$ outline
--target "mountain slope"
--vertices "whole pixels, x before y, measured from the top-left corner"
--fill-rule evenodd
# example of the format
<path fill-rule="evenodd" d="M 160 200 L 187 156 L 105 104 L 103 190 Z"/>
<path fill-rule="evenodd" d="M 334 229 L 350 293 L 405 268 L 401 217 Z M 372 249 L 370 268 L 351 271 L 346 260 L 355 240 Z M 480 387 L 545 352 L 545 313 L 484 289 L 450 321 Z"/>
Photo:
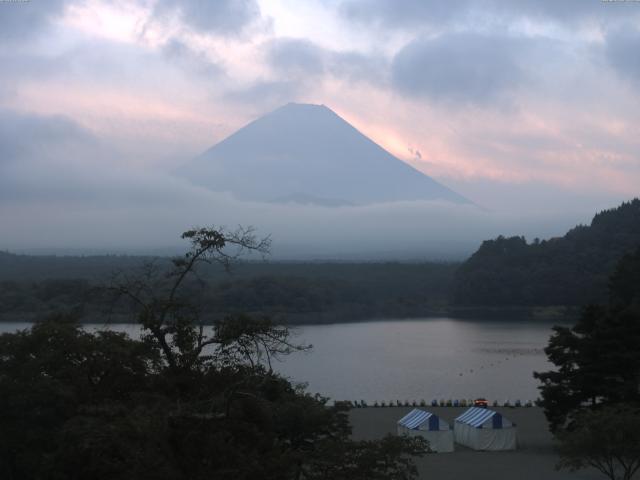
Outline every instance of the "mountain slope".
<path fill-rule="evenodd" d="M 500 238 L 483 242 L 481 246 L 457 271 L 454 286 L 454 301 L 459 305 L 506 306 L 510 305 L 529 306 L 571 305 L 577 306 L 592 302 L 606 302 L 608 279 L 620 258 L 640 247 L 640 199 L 635 199 L 612 209 L 596 214 L 589 226 L 576 226 L 563 237 L 529 243 L 522 237 Z"/>
<path fill-rule="evenodd" d="M 229 191 L 239 199 L 266 202 L 314 203 L 327 206 L 379 203 L 392 201 L 440 199 L 457 203 L 469 203 L 468 200 L 401 161 L 373 142 L 324 105 L 288 104 L 256 120 L 225 139 L 180 169 L 178 173 L 196 184 L 215 191 Z"/>

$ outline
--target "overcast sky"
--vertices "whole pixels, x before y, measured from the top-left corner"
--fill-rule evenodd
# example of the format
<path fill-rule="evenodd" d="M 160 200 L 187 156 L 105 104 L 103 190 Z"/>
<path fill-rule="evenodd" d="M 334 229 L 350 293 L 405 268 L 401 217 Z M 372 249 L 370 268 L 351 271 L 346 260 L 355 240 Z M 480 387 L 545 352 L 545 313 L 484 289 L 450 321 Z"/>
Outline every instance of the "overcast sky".
<path fill-rule="evenodd" d="M 640 183 L 640 2 L 588 0 L 210 0 L 33 0 L 26 2 L 0 2 L 0 211 L 5 229 L 0 238 L 8 246 L 38 244 L 30 235 L 42 237 L 42 229 L 19 230 L 46 210 L 46 221 L 68 222 L 68 236 L 76 235 L 85 217 L 117 215 L 118 209 L 149 204 L 161 209 L 161 203 L 204 195 L 171 178 L 170 171 L 257 117 L 290 101 L 325 104 L 390 152 L 490 210 L 513 214 L 520 206 L 533 216 L 542 213 L 566 214 L 566 224 L 638 195 Z"/>

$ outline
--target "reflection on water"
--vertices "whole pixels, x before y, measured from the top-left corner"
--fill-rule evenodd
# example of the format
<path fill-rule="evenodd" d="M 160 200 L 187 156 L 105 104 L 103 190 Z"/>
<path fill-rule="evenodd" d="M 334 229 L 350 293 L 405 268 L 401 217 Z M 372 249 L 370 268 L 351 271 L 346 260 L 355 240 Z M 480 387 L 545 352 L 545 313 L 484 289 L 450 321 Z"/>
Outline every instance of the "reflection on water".
<path fill-rule="evenodd" d="M 519 399 L 523 401 L 538 398 L 537 385 L 531 372 L 549 369 L 543 350 L 551 333 L 551 325 L 547 323 L 471 321 L 442 318 L 417 320 L 383 321 L 298 327 L 294 329 L 297 342 L 313 344 L 312 352 L 295 354 L 274 365 L 277 370 L 295 381 L 308 382 L 310 391 L 317 392 L 335 399 L 378 401 L 447 399 L 484 397 L 501 401 Z M 138 325 L 112 325 L 111 328 L 138 336 L 140 331 Z M 0 331 L 12 331 L 28 327 L 27 323 L 0 323 Z M 102 328 L 103 325 L 93 325 L 88 328 Z"/>

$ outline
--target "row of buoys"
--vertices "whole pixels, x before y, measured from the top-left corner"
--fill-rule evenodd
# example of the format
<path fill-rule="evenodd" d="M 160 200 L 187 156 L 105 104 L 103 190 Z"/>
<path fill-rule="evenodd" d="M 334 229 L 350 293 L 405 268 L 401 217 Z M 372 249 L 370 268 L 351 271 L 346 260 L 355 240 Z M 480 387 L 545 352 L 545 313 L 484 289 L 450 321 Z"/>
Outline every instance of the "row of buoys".
<path fill-rule="evenodd" d="M 534 353 L 542 352 L 544 349 L 533 348 L 526 352 L 519 351 L 515 351 L 511 357 L 508 356 L 503 359 L 505 360 L 498 360 L 489 364 L 487 368 L 497 366 L 501 364 L 502 362 L 510 360 L 510 357 L 514 359 L 518 356 L 524 356 L 529 353 L 533 352 Z M 474 368 L 470 368 L 467 373 L 471 374 L 474 373 Z M 485 367 L 483 364 L 478 367 L 482 371 Z M 464 376 L 465 372 L 460 372 L 458 376 Z"/>
<path fill-rule="evenodd" d="M 415 401 L 410 402 L 406 400 L 403 402 L 399 400 L 386 402 L 384 401 L 378 402 L 377 400 L 370 405 L 365 400 L 355 401 L 335 401 L 335 405 L 341 405 L 354 408 L 364 408 L 371 407 L 375 408 L 396 407 L 426 407 L 428 404 L 423 398 L 421 401 Z M 450 399 L 446 400 L 442 399 L 439 400 L 433 399 L 429 405 L 433 407 L 467 407 L 474 406 L 474 401 L 465 399 L 460 400 L 456 399 L 454 400 Z M 528 400 L 524 402 L 517 400 L 513 403 L 508 400 L 501 403 L 495 400 L 491 403 L 493 407 L 530 407 L 534 406 L 535 402 Z"/>

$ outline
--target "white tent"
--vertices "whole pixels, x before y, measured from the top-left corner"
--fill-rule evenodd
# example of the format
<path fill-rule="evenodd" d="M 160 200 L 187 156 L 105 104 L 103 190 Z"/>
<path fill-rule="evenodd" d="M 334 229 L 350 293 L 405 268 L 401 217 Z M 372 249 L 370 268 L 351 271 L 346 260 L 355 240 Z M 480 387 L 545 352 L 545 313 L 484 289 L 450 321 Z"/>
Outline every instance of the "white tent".
<path fill-rule="evenodd" d="M 453 432 L 448 423 L 442 420 L 433 413 L 418 409 L 414 409 L 397 422 L 397 431 L 398 435 L 421 436 L 427 440 L 432 451 L 437 452 L 453 452 L 454 448 L 453 443 Z"/>
<path fill-rule="evenodd" d="M 510 421 L 497 412 L 484 408 L 472 407 L 455 419 L 454 429 L 455 441 L 460 444 L 471 448 L 475 450 L 515 450 L 517 442 L 516 430 L 516 426 Z"/>

